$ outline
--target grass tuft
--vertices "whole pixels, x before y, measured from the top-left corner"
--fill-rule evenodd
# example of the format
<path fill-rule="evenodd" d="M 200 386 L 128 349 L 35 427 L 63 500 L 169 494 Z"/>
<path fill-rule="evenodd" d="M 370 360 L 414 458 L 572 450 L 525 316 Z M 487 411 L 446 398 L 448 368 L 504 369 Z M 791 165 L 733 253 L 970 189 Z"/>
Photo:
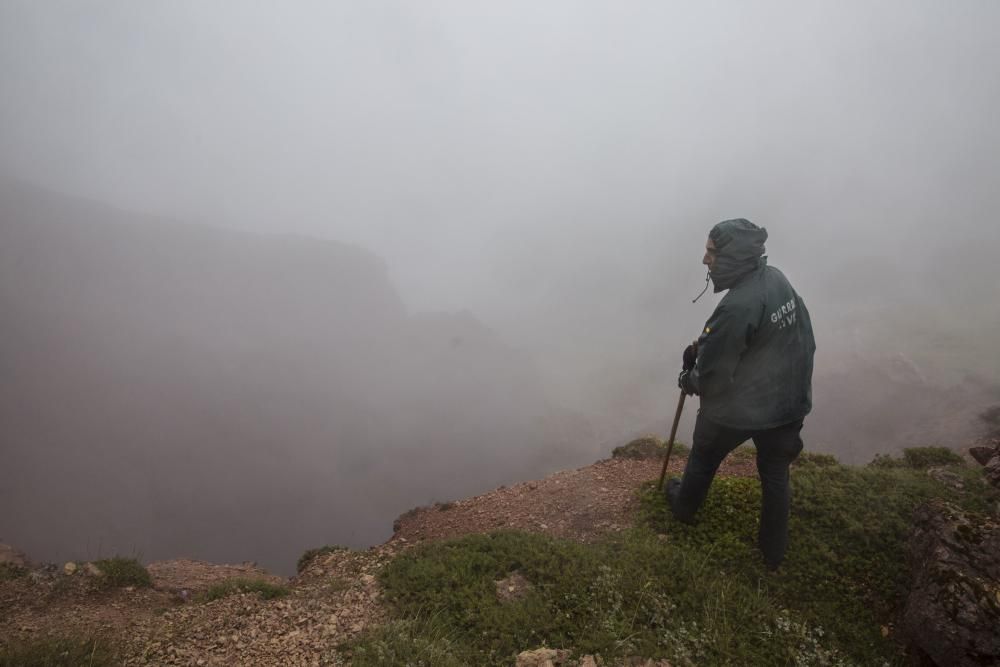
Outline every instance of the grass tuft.
<path fill-rule="evenodd" d="M 236 593 L 258 593 L 262 599 L 268 600 L 288 595 L 289 589 L 285 586 L 272 583 L 262 579 L 232 578 L 211 586 L 203 595 L 204 601 L 208 602 L 223 598 Z"/>
<path fill-rule="evenodd" d="M 890 455 L 878 455 L 869 463 L 869 467 L 882 468 L 908 468 L 922 470 L 938 466 L 960 466 L 965 465 L 965 460 L 957 453 L 947 447 L 918 447 L 903 449 L 902 458 L 896 458 Z"/>
<path fill-rule="evenodd" d="M 666 456 L 667 449 L 666 442 L 657 436 L 653 435 L 646 435 L 635 439 L 626 444 L 614 448 L 612 452 L 612 458 L 635 459 L 639 460 L 652 459 L 661 459 Z M 671 455 L 686 456 L 690 453 L 689 447 L 682 443 L 675 441 L 671 451 Z"/>
<path fill-rule="evenodd" d="M 4 581 L 18 579 L 25 577 L 28 571 L 25 567 L 20 566 L 13 563 L 0 563 L 0 581 Z"/>
<path fill-rule="evenodd" d="M 807 466 L 826 467 L 839 465 L 839 462 L 834 455 L 812 452 L 802 452 L 792 465 L 799 466 Z"/>
<path fill-rule="evenodd" d="M 356 667 L 381 667 L 387 665 L 406 665 L 410 667 L 464 667 L 472 663 L 467 661 L 468 650 L 454 642 L 447 627 L 434 617 L 418 616 L 412 619 L 390 622 L 365 635 L 350 647 L 351 663 Z"/>
<path fill-rule="evenodd" d="M 110 667 L 121 664 L 109 642 L 96 638 L 58 637 L 19 642 L 0 647 L 0 667 Z"/>
<path fill-rule="evenodd" d="M 94 565 L 102 572 L 99 581 L 99 585 L 104 588 L 120 588 L 131 586 L 138 588 L 147 588 L 152 586 L 152 581 L 147 570 L 137 559 L 120 557 L 116 557 L 95 561 Z"/>

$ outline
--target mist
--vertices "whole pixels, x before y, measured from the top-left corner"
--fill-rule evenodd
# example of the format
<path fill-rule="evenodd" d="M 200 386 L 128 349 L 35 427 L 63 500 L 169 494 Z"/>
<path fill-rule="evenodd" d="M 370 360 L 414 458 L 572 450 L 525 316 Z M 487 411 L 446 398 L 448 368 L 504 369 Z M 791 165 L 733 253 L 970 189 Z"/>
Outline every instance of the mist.
<path fill-rule="evenodd" d="M 810 308 L 817 339 L 814 409 L 803 432 L 807 447 L 857 464 L 907 445 L 962 445 L 977 432 L 977 413 L 1000 400 L 1000 276 L 994 271 L 1000 175 L 1000 47 L 994 35 L 1000 8 L 992 2 L 779 3 L 498 3 L 424 2 L 263 4 L 179 2 L 34 3 L 9 0 L 0 6 L 0 260 L 4 351 L 0 537 L 43 559 L 139 550 L 147 557 L 189 556 L 234 561 L 253 559 L 285 572 L 304 549 L 328 542 L 365 546 L 389 537 L 392 518 L 415 505 L 461 497 L 568 466 L 586 465 L 636 434 L 667 430 L 681 350 L 696 335 L 720 296 L 690 302 L 703 286 L 702 244 L 715 221 L 743 216 L 769 229 L 768 261 L 783 270 Z M 688 410 L 679 437 L 689 440 L 694 410 Z"/>

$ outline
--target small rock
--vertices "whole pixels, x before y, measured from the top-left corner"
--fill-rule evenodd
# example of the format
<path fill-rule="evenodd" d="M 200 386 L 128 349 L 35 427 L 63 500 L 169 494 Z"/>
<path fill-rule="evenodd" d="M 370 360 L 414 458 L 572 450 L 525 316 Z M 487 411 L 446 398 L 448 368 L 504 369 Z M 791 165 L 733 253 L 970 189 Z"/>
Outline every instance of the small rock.
<path fill-rule="evenodd" d="M 103 575 L 102 571 L 92 562 L 89 562 L 85 564 L 83 569 L 85 574 L 92 577 L 99 577 Z"/>
<path fill-rule="evenodd" d="M 961 477 L 957 474 L 951 471 L 938 467 L 932 467 L 927 470 L 927 474 L 936 481 L 944 485 L 960 490 L 964 488 L 964 484 Z"/>
<path fill-rule="evenodd" d="M 75 562 L 70 561 L 65 564 L 63 568 L 64 572 L 68 575 L 72 575 L 76 572 L 78 568 Z"/>
<path fill-rule="evenodd" d="M 496 587 L 496 594 L 501 603 L 506 603 L 522 599 L 533 589 L 531 582 L 518 572 L 513 572 L 507 577 L 501 580 L 495 581 Z"/>

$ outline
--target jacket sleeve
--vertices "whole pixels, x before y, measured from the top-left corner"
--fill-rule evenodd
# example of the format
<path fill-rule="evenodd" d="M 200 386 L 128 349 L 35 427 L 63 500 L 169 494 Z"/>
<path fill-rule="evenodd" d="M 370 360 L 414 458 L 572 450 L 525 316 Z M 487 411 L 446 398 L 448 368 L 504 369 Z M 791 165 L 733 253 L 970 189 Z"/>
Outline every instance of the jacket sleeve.
<path fill-rule="evenodd" d="M 759 318 L 750 308 L 740 304 L 729 304 L 721 303 L 712 314 L 698 340 L 698 351 L 696 364 L 690 375 L 690 381 L 693 387 L 702 398 L 718 396 L 726 391 L 732 382 L 733 377 L 742 355 L 756 331 Z"/>

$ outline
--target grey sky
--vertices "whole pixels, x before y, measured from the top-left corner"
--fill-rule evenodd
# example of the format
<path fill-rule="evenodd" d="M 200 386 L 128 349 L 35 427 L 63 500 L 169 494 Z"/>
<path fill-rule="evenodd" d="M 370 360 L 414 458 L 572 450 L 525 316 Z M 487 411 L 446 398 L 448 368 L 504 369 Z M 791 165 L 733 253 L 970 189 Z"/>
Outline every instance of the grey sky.
<path fill-rule="evenodd" d="M 490 271 L 504 271 L 500 258 L 527 245 L 555 251 L 575 237 L 584 256 L 617 244 L 625 254 L 670 239 L 697 243 L 711 221 L 740 214 L 759 221 L 798 248 L 893 237 L 911 225 L 959 211 L 948 227 L 975 230 L 994 205 L 1000 130 L 994 116 L 1000 85 L 1000 43 L 994 38 L 1000 6 L 992 2 L 773 3 L 413 2 L 344 3 L 146 2 L 5 2 L 0 5 L 0 152 L 7 171 L 37 183 L 144 211 L 246 228 L 289 231 L 359 242 L 386 257 L 404 292 L 420 306 L 459 307 L 490 286 Z"/>

